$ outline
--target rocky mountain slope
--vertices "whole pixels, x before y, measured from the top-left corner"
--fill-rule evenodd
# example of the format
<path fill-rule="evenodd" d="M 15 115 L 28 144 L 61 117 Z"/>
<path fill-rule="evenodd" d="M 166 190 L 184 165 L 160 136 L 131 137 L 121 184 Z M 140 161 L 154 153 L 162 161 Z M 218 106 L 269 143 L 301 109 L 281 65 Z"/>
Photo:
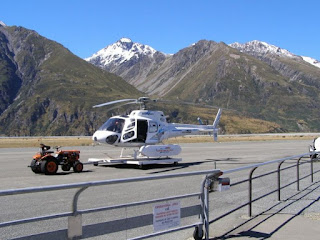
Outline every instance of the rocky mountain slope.
<path fill-rule="evenodd" d="M 121 78 L 105 71 L 77 57 L 61 45 L 45 38 L 33 31 L 20 27 L 10 27 L 0 22 L 0 136 L 68 135 L 90 135 L 109 117 L 113 114 L 123 113 L 131 109 L 92 109 L 93 105 L 117 99 L 139 97 L 144 95 Z M 221 132 L 235 133 L 244 132 L 269 132 L 279 128 L 277 124 L 250 118 L 239 117 L 224 111 L 221 121 Z M 157 105 L 151 109 L 162 110 L 170 117 L 173 122 L 196 123 L 199 116 L 203 119 L 212 121 L 216 110 L 171 104 Z M 155 56 L 160 56 L 159 62 L 163 61 L 168 57 L 163 54 L 154 51 L 150 48 L 137 45 L 136 48 L 141 52 L 135 59 L 148 59 L 150 68 L 158 67 Z M 119 57 L 117 61 L 121 62 L 120 67 L 133 62 L 131 58 L 127 59 Z M 146 67 L 136 68 L 140 65 L 132 64 L 132 72 L 143 70 Z M 130 45 L 127 40 L 121 39 L 124 44 Z M 154 58 L 150 60 L 148 54 L 153 54 Z M 113 57 L 117 58 L 116 53 Z"/>
<path fill-rule="evenodd" d="M 254 41 L 243 46 L 237 43 L 230 46 L 223 43 L 217 43 L 212 41 L 202 40 L 172 55 L 161 54 L 161 60 L 156 61 L 153 54 L 143 55 L 148 59 L 147 63 L 142 58 L 136 58 L 127 67 L 123 62 L 115 68 L 110 64 L 102 66 L 119 75 L 142 91 L 150 94 L 175 100 L 181 100 L 202 103 L 234 109 L 249 116 L 275 122 L 288 131 L 316 131 L 320 130 L 318 119 L 320 112 L 319 96 L 320 70 L 315 60 L 310 64 L 307 58 L 294 55 L 288 51 L 262 42 Z M 131 75 L 126 75 L 132 68 Z"/>
<path fill-rule="evenodd" d="M 0 134 L 13 136 L 34 135 L 89 135 L 104 122 L 108 113 L 91 109 L 93 105 L 117 98 L 125 98 L 138 96 L 142 94 L 121 78 L 98 68 L 76 56 L 61 45 L 43 37 L 34 31 L 19 27 L 0 24 Z"/>
<path fill-rule="evenodd" d="M 22 27 L 8 26 L 0 22 L 0 135 L 20 136 L 27 135 L 89 135 L 112 114 L 105 109 L 93 110 L 92 106 L 106 101 L 124 98 L 134 98 L 148 94 L 171 101 L 177 105 L 157 105 L 152 108 L 162 110 L 176 122 L 195 122 L 196 117 L 201 116 L 205 120 L 212 120 L 214 112 L 203 108 L 187 106 L 181 107 L 176 103 L 183 101 L 222 107 L 235 110 L 230 112 L 224 111 L 220 126 L 222 132 L 236 133 L 294 131 L 320 131 L 318 117 L 320 113 L 319 97 L 320 77 L 320 69 L 316 60 L 298 56 L 280 48 L 261 42 L 255 41 L 245 44 L 234 44 L 230 46 L 212 41 L 202 40 L 171 55 L 162 53 L 149 46 L 133 42 L 124 38 L 100 51 L 92 57 L 84 61 L 59 44 L 43 37 L 34 31 Z"/>

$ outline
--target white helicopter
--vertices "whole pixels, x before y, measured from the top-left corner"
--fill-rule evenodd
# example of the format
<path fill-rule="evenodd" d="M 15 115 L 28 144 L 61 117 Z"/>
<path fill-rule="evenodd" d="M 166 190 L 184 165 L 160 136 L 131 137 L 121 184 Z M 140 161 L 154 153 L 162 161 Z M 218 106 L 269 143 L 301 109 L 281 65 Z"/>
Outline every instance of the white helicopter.
<path fill-rule="evenodd" d="M 141 97 L 137 99 L 125 99 L 113 101 L 93 106 L 95 108 L 121 103 L 123 103 L 120 106 L 131 104 L 140 104 L 140 110 L 134 110 L 128 115 L 114 116 L 110 118 L 93 134 L 92 138 L 94 142 L 126 148 L 131 147 L 139 147 L 139 151 L 135 151 L 133 158 L 136 159 L 140 156 L 141 157 L 154 158 L 169 157 L 174 155 L 178 155 L 181 151 L 181 147 L 178 145 L 168 144 L 170 145 L 158 144 L 169 138 L 187 135 L 196 134 L 203 132 L 212 133 L 215 141 L 217 140 L 218 130 L 217 126 L 219 122 L 222 110 L 220 108 L 212 125 L 198 125 L 184 124 L 168 123 L 165 116 L 162 111 L 153 111 L 145 109 L 148 102 L 157 102 L 147 97 Z M 97 159 L 92 159 L 91 161 L 97 161 Z"/>

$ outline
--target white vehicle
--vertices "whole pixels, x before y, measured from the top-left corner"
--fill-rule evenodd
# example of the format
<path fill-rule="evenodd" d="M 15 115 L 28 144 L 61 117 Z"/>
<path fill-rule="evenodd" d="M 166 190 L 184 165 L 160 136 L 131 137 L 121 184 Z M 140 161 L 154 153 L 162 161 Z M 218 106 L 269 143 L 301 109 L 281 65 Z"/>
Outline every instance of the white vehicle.
<path fill-rule="evenodd" d="M 317 137 L 319 138 L 315 138 L 313 141 L 313 143 L 314 144 L 310 145 L 309 150 L 309 152 L 319 152 L 320 150 L 320 137 Z M 314 154 L 313 156 L 315 159 L 318 155 L 319 154 Z"/>
<path fill-rule="evenodd" d="M 155 101 L 146 97 L 142 97 L 138 99 L 123 99 L 105 103 L 94 106 L 95 108 L 120 103 L 123 105 L 132 104 L 140 104 L 140 110 L 134 110 L 128 115 L 114 116 L 107 120 L 94 134 L 92 138 L 94 142 L 126 148 L 129 147 L 139 147 L 139 151 L 133 155 L 134 160 L 143 157 L 157 159 L 166 157 L 167 160 L 170 156 L 178 155 L 181 151 L 180 145 L 156 145 L 169 138 L 181 136 L 198 134 L 202 132 L 212 133 L 215 141 L 217 140 L 218 128 L 217 128 L 220 118 L 222 110 L 219 109 L 215 119 L 213 125 L 198 125 L 184 124 L 168 123 L 165 116 L 162 111 L 151 111 L 146 109 L 146 104 L 151 101 Z M 101 160 L 93 159 L 89 159 L 90 162 L 101 162 Z M 126 163 L 120 158 L 117 162 L 122 161 L 120 162 Z M 155 163 L 150 161 L 148 158 L 148 163 Z M 177 164 L 178 160 L 173 162 Z"/>

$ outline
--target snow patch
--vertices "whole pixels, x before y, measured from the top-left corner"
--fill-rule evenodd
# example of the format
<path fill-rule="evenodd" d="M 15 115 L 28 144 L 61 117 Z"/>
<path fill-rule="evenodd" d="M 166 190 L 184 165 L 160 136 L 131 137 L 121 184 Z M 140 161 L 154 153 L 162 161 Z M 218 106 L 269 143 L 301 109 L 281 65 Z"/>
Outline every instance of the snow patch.
<path fill-rule="evenodd" d="M 303 60 L 313 65 L 314 66 L 318 67 L 319 69 L 320 67 L 320 62 L 317 60 L 313 58 L 304 56 L 300 56 L 304 59 Z"/>

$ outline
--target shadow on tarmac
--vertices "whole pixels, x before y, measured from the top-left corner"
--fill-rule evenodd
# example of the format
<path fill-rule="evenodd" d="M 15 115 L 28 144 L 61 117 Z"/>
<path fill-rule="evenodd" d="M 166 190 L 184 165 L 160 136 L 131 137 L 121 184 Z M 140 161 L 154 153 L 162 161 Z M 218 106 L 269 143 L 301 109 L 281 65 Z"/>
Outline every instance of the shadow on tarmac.
<path fill-rule="evenodd" d="M 301 200 L 306 200 L 305 198 L 313 192 L 320 188 L 319 181 L 309 186 L 300 192 L 297 193 L 283 201 L 279 202 L 268 209 L 257 215 L 242 223 L 237 226 L 234 226 L 233 229 L 217 237 L 209 239 L 213 240 L 232 239 L 248 237 L 254 239 L 266 239 L 271 238 L 274 234 L 283 229 L 283 227 L 289 224 L 293 219 L 302 214 L 305 210 L 309 208 L 313 205 L 319 202 L 320 198 L 319 196 L 317 199 L 312 199 L 311 203 L 299 210 L 289 218 L 285 220 L 278 226 L 273 223 L 277 222 L 272 219 L 277 215 L 282 214 L 282 211 Z M 264 232 L 254 231 L 254 229 L 263 224 L 267 222 L 268 220 L 274 229 L 273 231 L 269 232 Z M 284 206 L 272 213 L 269 213 L 280 205 L 284 204 Z M 302 191 L 306 191 L 306 193 L 298 198 L 293 198 L 302 193 Z M 246 225 L 249 225 L 248 230 L 242 231 L 239 229 L 245 228 Z M 314 185 L 319 184 L 314 189 L 310 189 L 311 186 L 316 186 Z M 212 221 L 220 220 L 218 218 Z M 238 229 L 239 233 L 235 233 Z"/>

